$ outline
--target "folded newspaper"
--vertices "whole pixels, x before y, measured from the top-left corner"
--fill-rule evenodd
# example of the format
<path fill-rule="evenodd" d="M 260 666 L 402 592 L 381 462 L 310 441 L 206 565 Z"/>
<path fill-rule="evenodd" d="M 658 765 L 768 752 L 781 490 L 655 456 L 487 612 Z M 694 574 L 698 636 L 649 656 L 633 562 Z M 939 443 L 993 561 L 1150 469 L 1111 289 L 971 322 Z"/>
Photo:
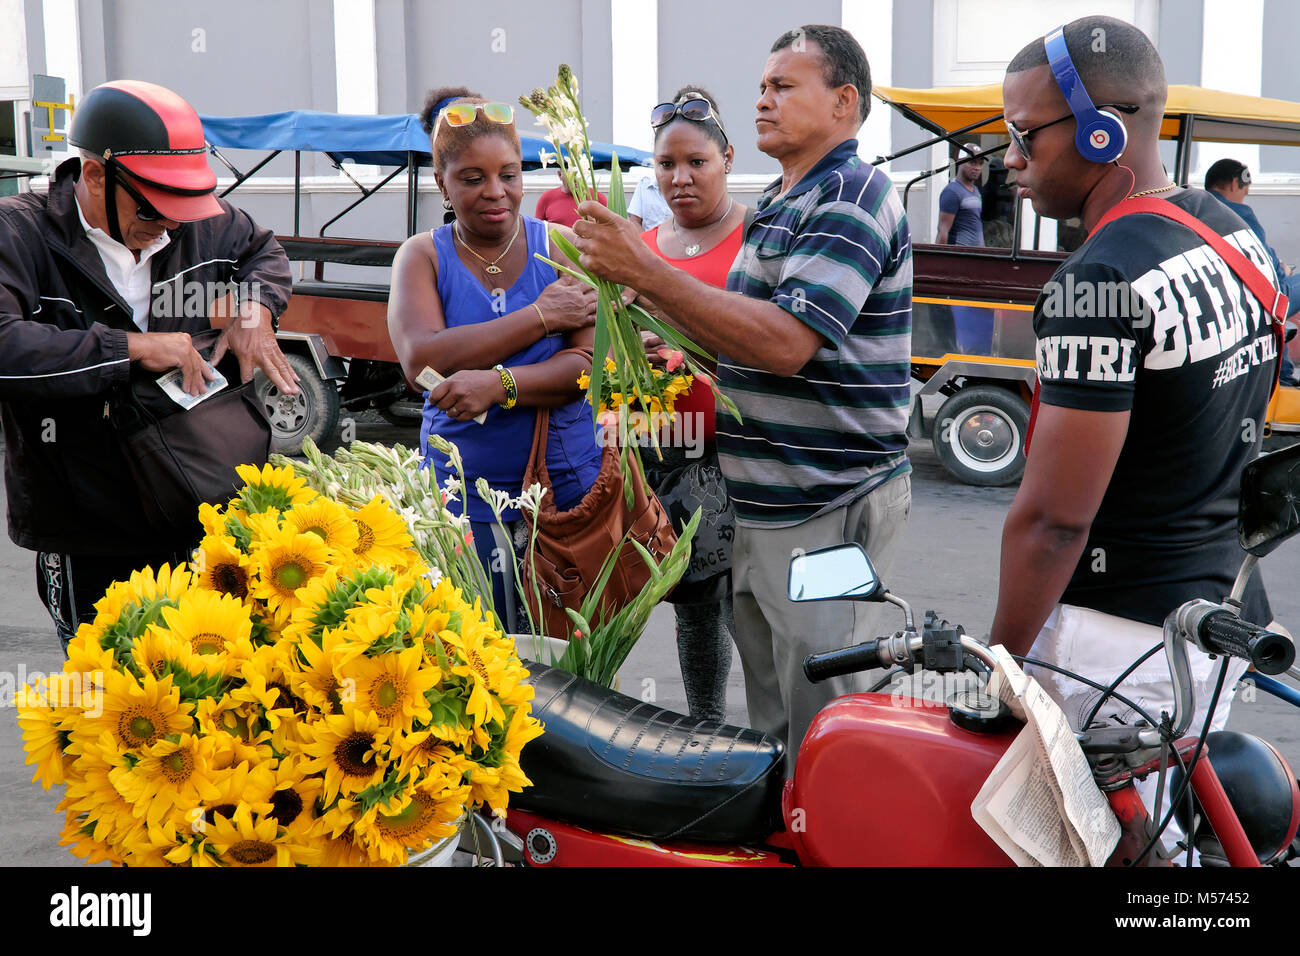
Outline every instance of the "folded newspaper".
<path fill-rule="evenodd" d="M 1120 826 L 1104 794 L 1100 790 L 1063 711 L 1035 680 L 1027 676 L 1002 645 L 990 648 L 997 663 L 989 682 L 989 693 L 1000 697 L 1026 725 L 976 795 L 971 807 L 972 816 L 991 837 L 1019 866 L 1104 866 L 1120 838 Z"/>

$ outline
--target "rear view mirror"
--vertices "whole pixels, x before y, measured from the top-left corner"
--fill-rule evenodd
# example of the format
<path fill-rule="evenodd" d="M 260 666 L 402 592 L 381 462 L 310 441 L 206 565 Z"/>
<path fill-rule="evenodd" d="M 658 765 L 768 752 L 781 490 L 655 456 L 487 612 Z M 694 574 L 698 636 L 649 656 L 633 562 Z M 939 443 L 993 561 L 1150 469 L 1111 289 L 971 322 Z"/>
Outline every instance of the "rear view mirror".
<path fill-rule="evenodd" d="M 1283 541 L 1300 531 L 1300 443 L 1253 460 L 1243 469 L 1238 520 L 1238 535 L 1241 548 L 1260 558 L 1267 555 Z"/>
<path fill-rule="evenodd" d="M 884 591 L 865 550 L 860 544 L 851 543 L 820 549 L 795 556 L 790 563 L 788 594 L 790 600 L 798 602 L 845 599 L 866 601 L 879 600 Z"/>

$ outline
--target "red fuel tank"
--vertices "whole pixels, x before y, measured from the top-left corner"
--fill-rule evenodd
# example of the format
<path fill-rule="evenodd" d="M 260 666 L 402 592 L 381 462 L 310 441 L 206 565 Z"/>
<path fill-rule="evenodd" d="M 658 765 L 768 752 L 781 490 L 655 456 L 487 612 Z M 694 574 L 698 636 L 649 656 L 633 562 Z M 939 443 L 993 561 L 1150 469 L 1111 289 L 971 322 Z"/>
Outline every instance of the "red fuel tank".
<path fill-rule="evenodd" d="M 785 819 L 804 865 L 839 866 L 1008 866 L 1013 864 L 972 818 L 969 805 L 1023 725 L 1015 721 L 1009 730 L 983 734 L 962 729 L 950 720 L 948 708 L 882 694 L 856 694 L 834 700 L 816 716 L 800 749 L 793 783 L 785 792 Z"/>

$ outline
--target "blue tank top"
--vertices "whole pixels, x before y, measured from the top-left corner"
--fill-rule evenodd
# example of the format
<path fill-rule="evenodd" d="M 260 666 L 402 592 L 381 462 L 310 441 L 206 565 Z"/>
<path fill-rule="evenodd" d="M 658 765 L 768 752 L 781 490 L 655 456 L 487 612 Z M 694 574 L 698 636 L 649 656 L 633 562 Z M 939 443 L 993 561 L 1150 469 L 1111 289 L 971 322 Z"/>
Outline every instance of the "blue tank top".
<path fill-rule="evenodd" d="M 426 391 L 421 430 L 421 450 L 442 484 L 453 472 L 445 455 L 429 447 L 428 436 L 436 433 L 456 445 L 463 459 L 471 521 L 494 521 L 490 507 L 479 498 L 474 484 L 480 475 L 491 487 L 517 498 L 530 455 L 537 409 L 519 404 L 509 411 L 495 405 L 488 409 L 484 423 L 456 421 L 428 402 Z M 534 252 L 548 253 L 547 225 L 526 215 L 523 219 L 528 255 L 525 270 L 505 294 L 504 307 L 495 303 L 487 288 L 464 265 L 455 251 L 451 224 L 431 230 L 438 261 L 437 289 L 448 328 L 488 322 L 535 302 L 545 287 L 557 279 L 555 269 L 535 258 Z M 595 440 L 590 406 L 581 396 L 569 404 L 551 409 L 546 463 L 557 508 L 564 511 L 576 505 L 595 481 L 603 455 Z M 500 363 L 507 368 L 541 363 L 566 347 L 563 336 L 544 337 Z M 519 511 L 513 508 L 503 514 L 505 521 L 518 519 Z"/>

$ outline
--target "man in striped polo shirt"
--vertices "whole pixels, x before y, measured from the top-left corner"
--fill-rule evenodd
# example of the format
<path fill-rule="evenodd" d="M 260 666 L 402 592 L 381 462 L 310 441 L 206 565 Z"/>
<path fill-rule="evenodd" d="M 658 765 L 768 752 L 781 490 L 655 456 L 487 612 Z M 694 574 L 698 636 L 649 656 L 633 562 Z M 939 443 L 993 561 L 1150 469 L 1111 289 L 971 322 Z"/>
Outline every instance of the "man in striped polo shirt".
<path fill-rule="evenodd" d="M 869 112 L 870 75 L 864 52 L 850 34 L 835 26 L 804 26 L 779 37 L 765 66 L 756 118 L 759 148 L 782 163 L 782 176 L 765 191 L 724 291 L 710 288 L 652 255 L 631 228 L 594 203 L 583 204 L 576 228 L 584 266 L 649 296 L 652 302 L 697 342 L 719 354 L 719 384 L 738 405 L 740 420 L 720 410 L 717 427 L 721 463 L 738 518 L 733 555 L 734 612 L 751 725 L 797 747 L 814 715 L 832 698 L 861 689 L 861 680 L 850 676 L 811 685 L 801 671 L 805 656 L 874 637 L 878 608 L 845 602 L 793 603 L 786 596 L 789 561 L 802 552 L 848 541 L 862 542 L 883 578 L 893 561 L 910 508 L 910 466 L 905 452 L 909 401 L 912 266 L 910 236 L 902 208 L 888 176 L 858 160 L 855 135 Z"/>

